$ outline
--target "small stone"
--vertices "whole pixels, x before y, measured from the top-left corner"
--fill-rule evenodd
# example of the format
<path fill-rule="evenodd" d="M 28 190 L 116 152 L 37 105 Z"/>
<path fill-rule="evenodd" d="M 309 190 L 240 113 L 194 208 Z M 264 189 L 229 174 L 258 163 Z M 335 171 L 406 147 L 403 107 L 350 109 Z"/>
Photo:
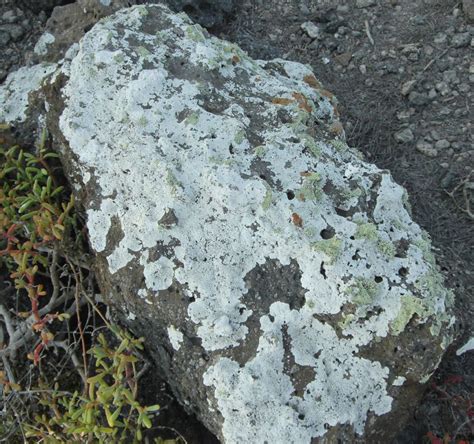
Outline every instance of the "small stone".
<path fill-rule="evenodd" d="M 417 106 L 421 106 L 426 105 L 428 101 L 428 97 L 425 94 L 416 92 L 417 91 L 411 91 L 409 95 L 408 100 L 413 104 Z"/>
<path fill-rule="evenodd" d="M 426 46 L 424 49 L 425 54 L 429 56 L 433 54 L 434 52 L 434 51 L 433 47 L 429 46 Z"/>
<path fill-rule="evenodd" d="M 363 8 L 371 6 L 373 6 L 376 4 L 376 0 L 356 0 L 356 7 L 359 8 Z"/>
<path fill-rule="evenodd" d="M 316 39 L 320 38 L 320 28 L 312 22 L 308 21 L 309 22 L 305 22 L 301 25 L 301 29 L 312 39 Z"/>
<path fill-rule="evenodd" d="M 413 52 L 408 55 L 408 60 L 414 62 L 415 62 L 419 60 L 419 56 L 417 52 Z"/>
<path fill-rule="evenodd" d="M 335 61 L 341 65 L 342 66 L 348 66 L 352 58 L 352 54 L 347 52 L 342 54 L 337 55 L 334 57 Z"/>
<path fill-rule="evenodd" d="M 436 89 L 442 96 L 446 96 L 448 93 L 449 95 L 450 90 L 448 86 L 445 82 L 437 82 L 435 86 Z"/>
<path fill-rule="evenodd" d="M 445 43 L 447 39 L 447 34 L 442 33 L 438 33 L 435 37 L 434 39 L 434 43 L 437 44 Z"/>
<path fill-rule="evenodd" d="M 428 93 L 428 97 L 431 101 L 432 100 L 435 98 L 436 98 L 437 94 L 436 90 L 433 87 Z"/>
<path fill-rule="evenodd" d="M 3 14 L 1 19 L 3 23 L 15 23 L 19 18 L 14 10 L 8 10 L 4 13 Z"/>
<path fill-rule="evenodd" d="M 439 152 L 435 149 L 434 149 L 432 145 L 425 141 L 419 141 L 416 145 L 416 149 L 421 153 L 429 157 L 437 157 Z"/>
<path fill-rule="evenodd" d="M 397 116 L 398 120 L 402 121 L 406 121 L 409 120 L 412 114 L 411 113 L 409 110 L 405 110 L 397 113 Z"/>
<path fill-rule="evenodd" d="M 445 169 L 449 168 L 449 163 L 445 162 L 441 162 L 443 163 L 440 163 L 440 166 Z"/>
<path fill-rule="evenodd" d="M 450 83 L 456 84 L 460 82 L 459 81 L 457 74 L 455 70 L 448 70 L 443 73 L 443 78 L 445 82 Z"/>
<path fill-rule="evenodd" d="M 474 21 L 474 0 L 463 0 L 462 7 L 463 5 L 463 11 L 466 17 L 469 21 Z"/>
<path fill-rule="evenodd" d="M 430 135 L 432 139 L 437 141 L 441 139 L 441 137 L 438 131 L 434 130 L 431 130 Z"/>
<path fill-rule="evenodd" d="M 454 35 L 451 41 L 451 44 L 456 48 L 460 48 L 465 47 L 469 45 L 471 41 L 471 37 L 469 32 L 465 32 L 463 33 L 459 33 Z"/>
<path fill-rule="evenodd" d="M 395 140 L 399 143 L 408 143 L 413 141 L 414 139 L 414 135 L 410 128 L 406 128 L 404 129 L 399 131 L 394 134 L 394 136 Z"/>
<path fill-rule="evenodd" d="M 454 8 L 453 11 L 453 13 L 452 13 L 454 17 L 458 17 L 460 15 L 461 11 L 459 8 Z"/>
<path fill-rule="evenodd" d="M 11 39 L 15 41 L 22 37 L 23 36 L 25 31 L 24 30 L 20 25 L 12 24 L 6 24 L 8 25 L 4 25 L 0 26 L 0 31 L 7 32 L 11 38 Z"/>
<path fill-rule="evenodd" d="M 10 40 L 10 36 L 8 32 L 2 31 L 0 31 L 0 46 L 6 46 Z"/>
<path fill-rule="evenodd" d="M 367 68 L 366 65 L 363 64 L 359 66 L 359 70 L 364 76 L 367 72 Z"/>
<path fill-rule="evenodd" d="M 435 143 L 435 148 L 439 150 L 443 150 L 449 148 L 451 144 L 450 143 L 448 140 L 444 139 L 440 140 Z"/>
<path fill-rule="evenodd" d="M 411 91 L 413 87 L 416 83 L 416 80 L 410 80 L 412 81 L 408 81 L 402 84 L 401 90 L 401 94 L 404 96 L 407 96 Z"/>

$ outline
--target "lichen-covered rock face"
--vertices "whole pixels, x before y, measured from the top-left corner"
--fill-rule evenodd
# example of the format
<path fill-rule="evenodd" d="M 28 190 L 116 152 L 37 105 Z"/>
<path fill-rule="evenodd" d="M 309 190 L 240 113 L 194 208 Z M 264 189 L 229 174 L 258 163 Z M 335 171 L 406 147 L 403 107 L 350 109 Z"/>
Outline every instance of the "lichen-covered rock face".
<path fill-rule="evenodd" d="M 225 443 L 260 442 L 387 442 L 397 431 L 451 340 L 451 293 L 444 288 L 431 253 L 429 239 L 410 218 L 405 190 L 393 182 L 389 173 L 365 162 L 359 153 L 347 147 L 333 96 L 323 89 L 307 66 L 282 60 L 254 61 L 233 44 L 210 37 L 183 14 L 175 15 L 161 5 L 127 8 L 101 21 L 83 37 L 76 56 L 47 80 L 48 126 L 62 146 L 63 160 L 81 205 L 85 208 L 91 246 L 97 255 L 98 278 L 106 296 L 136 333 L 146 336 L 148 345 L 181 402 L 194 411 Z"/>

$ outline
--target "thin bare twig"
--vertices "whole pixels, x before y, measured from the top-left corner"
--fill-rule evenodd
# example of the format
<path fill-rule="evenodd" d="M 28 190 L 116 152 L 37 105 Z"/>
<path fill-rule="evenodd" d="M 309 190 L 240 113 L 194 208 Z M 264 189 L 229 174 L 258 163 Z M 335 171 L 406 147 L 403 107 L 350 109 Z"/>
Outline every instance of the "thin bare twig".
<path fill-rule="evenodd" d="M 372 37 L 369 25 L 368 20 L 365 20 L 365 28 L 366 34 L 372 46 L 376 45 L 375 44 L 373 37 Z"/>

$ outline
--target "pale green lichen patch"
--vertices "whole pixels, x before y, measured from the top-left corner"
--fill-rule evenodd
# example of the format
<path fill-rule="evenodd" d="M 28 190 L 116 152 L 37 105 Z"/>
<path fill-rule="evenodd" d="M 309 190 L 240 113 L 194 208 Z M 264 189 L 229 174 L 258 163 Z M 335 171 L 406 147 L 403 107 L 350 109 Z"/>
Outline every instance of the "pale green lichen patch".
<path fill-rule="evenodd" d="M 397 316 L 390 324 L 390 331 L 392 335 L 398 335 L 403 332 L 406 326 L 415 314 L 422 318 L 429 312 L 423 300 L 417 298 L 410 295 L 405 295 L 401 297 L 401 306 Z"/>
<path fill-rule="evenodd" d="M 193 112 L 189 115 L 188 115 L 184 121 L 185 125 L 189 125 L 194 126 L 198 123 L 200 112 Z"/>
<path fill-rule="evenodd" d="M 316 200 L 321 199 L 323 194 L 322 189 L 322 179 L 320 174 L 316 172 L 311 172 L 303 177 L 303 184 L 301 188 L 297 190 L 296 196 L 298 200 L 302 201 L 309 200 Z"/>
<path fill-rule="evenodd" d="M 200 25 L 192 25 L 186 27 L 186 33 L 188 37 L 192 40 L 196 42 L 204 42 L 205 38 Z"/>
<path fill-rule="evenodd" d="M 326 240 L 322 240 L 311 243 L 312 248 L 323 253 L 330 259 L 329 263 L 333 263 L 340 255 L 342 250 L 342 240 L 337 238 L 338 237 L 334 237 Z"/>
<path fill-rule="evenodd" d="M 150 56 L 151 54 L 149 50 L 143 46 L 139 46 L 138 48 L 137 46 L 137 52 L 140 56 L 145 58 L 146 57 Z"/>
<path fill-rule="evenodd" d="M 256 147 L 255 147 L 254 151 L 254 155 L 258 157 L 263 157 L 265 154 L 267 150 L 266 146 L 260 145 Z"/>
<path fill-rule="evenodd" d="M 268 210 L 270 207 L 272 203 L 272 196 L 273 194 L 270 185 L 265 182 L 266 191 L 264 199 L 262 203 L 262 207 L 264 210 Z"/>
<path fill-rule="evenodd" d="M 392 242 L 389 241 L 382 238 L 376 225 L 372 223 L 359 223 L 355 233 L 355 237 L 365 239 L 374 242 L 377 246 L 379 251 L 386 256 L 392 257 L 396 254 L 396 249 Z"/>
<path fill-rule="evenodd" d="M 359 277 L 354 279 L 354 283 L 347 289 L 347 293 L 350 297 L 350 301 L 355 304 L 359 306 L 364 305 L 372 305 L 381 290 L 380 286 L 373 280 Z"/>
<path fill-rule="evenodd" d="M 237 131 L 234 138 L 234 142 L 238 145 L 242 144 L 243 140 L 244 141 L 246 133 L 245 134 L 245 130 L 241 129 Z"/>

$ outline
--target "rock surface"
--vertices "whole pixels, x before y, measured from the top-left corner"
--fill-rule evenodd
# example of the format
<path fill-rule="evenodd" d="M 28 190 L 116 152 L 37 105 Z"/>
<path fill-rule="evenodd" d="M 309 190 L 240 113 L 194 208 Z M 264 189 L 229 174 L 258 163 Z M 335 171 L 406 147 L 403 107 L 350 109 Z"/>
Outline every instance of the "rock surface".
<path fill-rule="evenodd" d="M 87 212 L 90 242 L 97 255 L 100 283 L 106 295 L 138 334 L 145 335 L 151 351 L 181 401 L 196 413 L 224 442 L 310 442 L 314 439 L 373 442 L 387 441 L 395 434 L 450 341 L 450 293 L 444 289 L 425 234 L 410 218 L 404 190 L 393 182 L 389 174 L 363 161 L 357 152 L 346 147 L 333 96 L 323 89 L 307 66 L 282 60 L 266 62 L 250 60 L 237 46 L 212 38 L 182 15 L 174 15 L 162 6 L 137 6 L 102 21 L 86 34 L 76 55 L 47 80 L 48 126 L 62 146 L 63 160 L 80 202 Z M 18 85 L 10 76 L 1 94 L 11 113 L 0 118 L 19 123 L 25 117 L 24 108 L 10 106 Z"/>

